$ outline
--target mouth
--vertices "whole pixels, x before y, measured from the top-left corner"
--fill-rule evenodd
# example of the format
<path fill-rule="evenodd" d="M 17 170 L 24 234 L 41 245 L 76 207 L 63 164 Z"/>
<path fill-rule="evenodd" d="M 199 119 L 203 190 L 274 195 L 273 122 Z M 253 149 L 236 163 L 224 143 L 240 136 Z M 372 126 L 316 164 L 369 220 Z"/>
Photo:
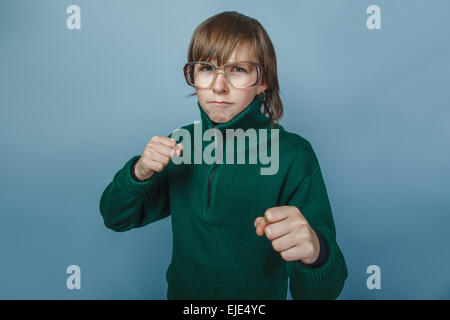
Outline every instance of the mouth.
<path fill-rule="evenodd" d="M 222 101 L 211 101 L 210 103 L 221 106 L 225 106 L 233 104 L 228 102 Z"/>

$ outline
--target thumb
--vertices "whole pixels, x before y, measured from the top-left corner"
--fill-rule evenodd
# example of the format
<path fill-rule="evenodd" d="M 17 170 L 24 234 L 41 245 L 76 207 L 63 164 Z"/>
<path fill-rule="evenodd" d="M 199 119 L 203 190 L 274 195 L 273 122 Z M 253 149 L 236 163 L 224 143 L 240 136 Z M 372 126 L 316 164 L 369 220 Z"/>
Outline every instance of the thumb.
<path fill-rule="evenodd" d="M 255 219 L 254 226 L 255 226 L 257 235 L 260 236 L 264 235 L 264 232 L 265 228 L 268 224 L 268 223 L 265 218 L 266 217 L 259 217 Z"/>
<path fill-rule="evenodd" d="M 174 148 L 172 150 L 171 155 L 171 159 L 174 155 L 181 156 L 181 153 L 184 149 L 183 145 L 179 143 L 180 144 L 176 144 Z"/>
<path fill-rule="evenodd" d="M 185 150 L 184 149 L 183 145 L 180 143 L 178 143 L 175 147 L 176 150 L 175 153 L 177 156 L 181 156 L 181 151 Z"/>

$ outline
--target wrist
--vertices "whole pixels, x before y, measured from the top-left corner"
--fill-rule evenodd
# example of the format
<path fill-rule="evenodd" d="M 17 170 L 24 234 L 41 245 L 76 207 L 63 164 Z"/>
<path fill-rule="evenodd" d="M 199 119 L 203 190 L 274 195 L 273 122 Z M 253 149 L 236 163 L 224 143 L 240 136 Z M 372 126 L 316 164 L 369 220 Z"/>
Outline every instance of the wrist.
<path fill-rule="evenodd" d="M 147 171 L 142 170 L 141 166 L 140 165 L 140 158 L 134 165 L 132 169 L 135 177 L 140 180 L 143 181 L 150 179 L 154 172 L 153 170 Z"/>
<path fill-rule="evenodd" d="M 310 263 L 305 263 L 300 260 L 298 260 L 299 263 L 307 267 L 314 268 L 321 266 L 325 263 L 327 262 L 329 254 L 329 250 L 325 239 L 322 234 L 318 231 L 314 230 L 316 234 L 319 241 L 319 250 L 317 258 L 314 262 Z"/>

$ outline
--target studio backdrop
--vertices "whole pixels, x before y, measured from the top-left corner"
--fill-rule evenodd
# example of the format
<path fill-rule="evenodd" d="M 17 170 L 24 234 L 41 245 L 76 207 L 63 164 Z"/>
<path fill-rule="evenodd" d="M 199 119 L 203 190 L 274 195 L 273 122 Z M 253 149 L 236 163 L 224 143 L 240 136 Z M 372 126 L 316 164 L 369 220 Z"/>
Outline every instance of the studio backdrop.
<path fill-rule="evenodd" d="M 256 19 L 264 26 L 274 45 L 277 56 L 280 93 L 285 113 L 280 122 L 286 130 L 299 134 L 311 143 L 319 160 L 334 218 L 337 240 L 348 267 L 348 277 L 338 299 L 450 299 L 450 238 L 448 228 L 450 220 L 450 30 L 448 18 L 450 2 L 445 0 L 309 1 L 175 1 L 1 0 L 0 5 L 0 214 L 0 299 L 166 299 L 166 271 L 172 256 L 172 232 L 170 219 L 166 218 L 141 228 L 119 233 L 105 227 L 99 209 L 100 196 L 117 171 L 133 156 L 141 154 L 152 136 L 166 136 L 177 128 L 201 120 L 196 97 L 187 97 L 194 90 L 186 84 L 182 69 L 187 60 L 187 50 L 194 29 L 207 18 L 224 11 L 236 11 Z"/>

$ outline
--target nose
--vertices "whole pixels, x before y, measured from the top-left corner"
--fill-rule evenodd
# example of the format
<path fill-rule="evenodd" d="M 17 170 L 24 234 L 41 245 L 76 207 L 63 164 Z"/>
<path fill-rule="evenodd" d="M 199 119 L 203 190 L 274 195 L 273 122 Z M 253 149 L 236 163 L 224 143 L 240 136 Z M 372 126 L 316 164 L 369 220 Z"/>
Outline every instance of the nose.
<path fill-rule="evenodd" d="M 216 93 L 224 93 L 228 91 L 229 90 L 228 86 L 227 81 L 224 74 L 220 72 L 220 73 L 217 74 L 214 85 L 213 86 L 213 91 Z"/>

